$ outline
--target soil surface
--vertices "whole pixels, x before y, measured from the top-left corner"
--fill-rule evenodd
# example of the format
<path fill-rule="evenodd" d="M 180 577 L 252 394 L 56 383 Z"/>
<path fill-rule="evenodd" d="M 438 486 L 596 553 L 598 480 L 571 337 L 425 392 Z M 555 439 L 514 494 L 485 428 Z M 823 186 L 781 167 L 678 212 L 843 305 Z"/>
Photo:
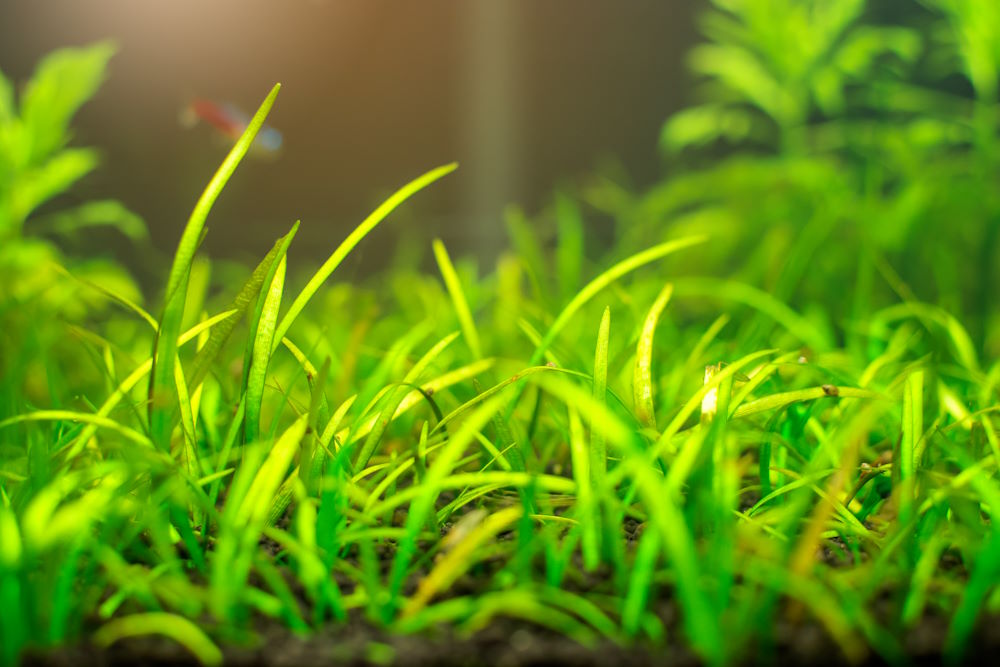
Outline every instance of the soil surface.
<path fill-rule="evenodd" d="M 245 667 L 342 666 L 403 667 L 523 667 L 562 666 L 627 667 L 653 665 L 692 667 L 702 664 L 689 650 L 675 645 L 661 646 L 637 645 L 625 648 L 607 641 L 588 647 L 548 630 L 520 620 L 497 618 L 488 627 L 471 635 L 456 636 L 448 628 L 432 635 L 394 635 L 359 619 L 326 628 L 308 637 L 299 637 L 280 624 L 271 620 L 258 624 L 256 641 L 251 645 L 222 646 L 226 665 Z M 83 643 L 54 650 L 28 652 L 23 661 L 24 667 L 129 666 L 198 665 L 194 658 L 181 646 L 164 638 L 148 637 L 123 640 L 106 649 Z M 818 625 L 809 621 L 797 624 L 779 623 L 776 647 L 770 653 L 749 657 L 742 665 L 850 665 L 824 630 Z M 944 664 L 941 651 L 947 628 L 944 617 L 929 617 L 902 638 L 911 665 L 926 666 Z M 989 664 L 1000 648 L 1000 616 L 984 619 L 966 657 L 966 664 Z M 878 655 L 869 654 L 860 664 L 865 667 L 889 664 Z M 665 603 L 668 616 L 676 612 L 671 604 Z"/>

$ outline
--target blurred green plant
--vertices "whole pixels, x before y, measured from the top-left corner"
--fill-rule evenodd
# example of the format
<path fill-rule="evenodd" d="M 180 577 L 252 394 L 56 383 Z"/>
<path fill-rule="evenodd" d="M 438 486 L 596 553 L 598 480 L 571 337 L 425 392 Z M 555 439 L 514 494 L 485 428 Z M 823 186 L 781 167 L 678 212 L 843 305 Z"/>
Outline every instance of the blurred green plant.
<path fill-rule="evenodd" d="M 18 98 L 13 82 L 0 72 L 0 332 L 0 344 L 6 352 L 0 360 L 0 377 L 5 385 L 30 383 L 29 398 L 51 400 L 43 378 L 47 350 L 66 333 L 54 320 L 55 315 L 71 322 L 100 312 L 108 297 L 64 278 L 62 265 L 67 263 L 55 241 L 76 237 L 84 229 L 101 226 L 112 227 L 136 242 L 146 239 L 146 228 L 141 219 L 116 200 L 91 201 L 61 210 L 52 203 L 96 168 L 100 160 L 95 149 L 71 147 L 71 122 L 78 109 L 95 94 L 105 77 L 108 62 L 116 50 L 110 42 L 101 42 L 86 47 L 60 49 L 43 58 Z M 76 277 L 102 286 L 127 299 L 138 302 L 141 293 L 125 270 L 112 261 L 91 258 L 69 262 Z M 8 401 L 0 399 L 0 414 L 5 413 Z"/>
<path fill-rule="evenodd" d="M 715 0 L 700 22 L 707 42 L 693 49 L 689 60 L 702 102 L 676 113 L 665 123 L 660 139 L 671 174 L 648 192 L 635 194 L 614 175 L 597 180 L 584 194 L 589 203 L 617 218 L 618 251 L 655 243 L 670 234 L 695 229 L 711 232 L 714 242 L 691 260 L 703 273 L 729 275 L 767 290 L 773 296 L 801 309 L 822 303 L 827 322 L 845 322 L 852 333 L 866 326 L 861 316 L 869 306 L 887 304 L 900 297 L 929 300 L 964 318 L 980 351 L 1000 351 L 1000 316 L 991 307 L 990 286 L 999 284 L 1000 197 L 994 185 L 1000 157 L 997 133 L 997 73 L 1000 66 L 1000 10 L 989 0 L 868 3 L 863 0 Z M 851 292 L 875 299 L 870 305 L 846 297 Z M 759 322 L 746 325 L 754 335 L 764 335 Z M 845 290 L 845 286 L 871 284 L 878 289 Z"/>

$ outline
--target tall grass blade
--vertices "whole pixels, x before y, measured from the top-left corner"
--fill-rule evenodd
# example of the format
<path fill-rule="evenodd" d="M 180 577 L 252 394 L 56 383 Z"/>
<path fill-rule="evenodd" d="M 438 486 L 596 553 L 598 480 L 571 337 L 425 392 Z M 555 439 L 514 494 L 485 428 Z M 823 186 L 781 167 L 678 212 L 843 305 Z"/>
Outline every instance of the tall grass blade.
<path fill-rule="evenodd" d="M 251 442 L 258 439 L 260 431 L 260 415 L 268 367 L 273 349 L 273 341 L 284 284 L 286 261 L 286 257 L 282 256 L 276 266 L 275 274 L 266 293 L 262 295 L 258 324 L 254 333 L 246 386 L 245 439 Z"/>
<path fill-rule="evenodd" d="M 276 84 L 256 112 L 245 130 L 223 162 L 199 199 L 182 234 L 166 286 L 163 311 L 153 348 L 153 368 L 150 375 L 149 398 L 150 437 L 160 450 L 168 450 L 174 408 L 176 397 L 171 390 L 174 380 L 174 367 L 179 333 L 184 312 L 188 278 L 196 250 L 201 240 L 206 219 L 215 201 L 242 159 L 248 151 L 272 106 L 280 88 L 280 84 Z"/>
<path fill-rule="evenodd" d="M 241 318 L 249 309 L 269 276 L 273 275 L 274 267 L 286 254 L 289 246 L 299 227 L 298 220 L 288 233 L 276 241 L 272 248 L 256 267 L 247 281 L 241 288 L 230 306 L 231 315 L 212 329 L 208 342 L 199 350 L 192 365 L 187 381 L 192 390 L 198 387 L 204 379 Z"/>
<path fill-rule="evenodd" d="M 608 366 L 608 353 L 610 333 L 610 322 L 611 316 L 610 307 L 606 307 L 603 314 L 599 328 L 595 353 L 593 377 L 593 397 L 596 402 L 602 405 L 606 404 Z M 596 487 L 603 483 L 607 469 L 607 444 L 604 434 L 589 424 L 590 419 L 588 417 L 588 425 L 590 425 L 590 442 L 589 446 L 590 466 L 593 481 Z"/>
<path fill-rule="evenodd" d="M 448 292 L 450 296 L 465 339 L 474 359 L 480 359 L 482 355 L 480 341 L 470 309 L 459 279 L 444 244 L 439 239 L 435 239 L 433 243 L 434 254 Z"/>
<path fill-rule="evenodd" d="M 413 195 L 458 168 L 457 163 L 452 163 L 432 170 L 406 184 L 387 199 L 360 224 L 347 237 L 317 271 L 289 307 L 277 328 L 274 341 L 275 348 L 287 334 L 292 324 L 321 286 L 357 244 L 396 208 Z"/>
<path fill-rule="evenodd" d="M 654 333 L 661 313 L 667 304 L 673 292 L 673 285 L 668 283 L 663 288 L 655 300 L 646 317 L 642 328 L 637 346 L 633 375 L 633 394 L 635 414 L 641 425 L 655 430 L 656 424 L 653 398 L 652 375 L 651 371 Z"/>

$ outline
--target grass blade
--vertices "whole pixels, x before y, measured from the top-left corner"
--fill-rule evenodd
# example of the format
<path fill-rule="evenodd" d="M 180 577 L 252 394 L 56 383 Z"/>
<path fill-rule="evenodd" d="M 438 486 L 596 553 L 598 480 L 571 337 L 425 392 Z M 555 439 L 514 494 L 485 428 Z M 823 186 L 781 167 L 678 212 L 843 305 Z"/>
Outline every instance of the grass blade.
<path fill-rule="evenodd" d="M 458 168 L 457 163 L 452 163 L 432 170 L 406 184 L 387 199 L 360 224 L 337 248 L 313 276 L 292 303 L 277 328 L 274 338 L 275 348 L 287 334 L 292 324 L 321 286 L 358 243 L 396 208 L 413 195 Z"/>
<path fill-rule="evenodd" d="M 184 312 L 187 283 L 195 253 L 202 237 L 206 219 L 215 201 L 242 159 L 248 151 L 272 106 L 281 85 L 276 84 L 260 106 L 245 130 L 211 180 L 196 204 L 181 237 L 166 286 L 163 311 L 153 348 L 153 367 L 150 375 L 149 396 L 150 438 L 161 451 L 168 449 L 174 409 L 175 397 L 172 387 L 174 380 L 174 365 L 180 329 Z"/>
<path fill-rule="evenodd" d="M 450 296 L 465 339 L 474 359 L 482 358 L 479 336 L 459 279 L 444 244 L 438 239 L 434 239 L 433 244 L 434 254 L 448 292 Z"/>
<path fill-rule="evenodd" d="M 539 363 L 550 346 L 575 314 L 598 293 L 619 278 L 643 266 L 680 250 L 706 242 L 706 236 L 690 236 L 654 246 L 621 261 L 596 277 L 581 290 L 562 310 L 544 336 L 532 355 L 529 365 L 533 366 Z"/>
<path fill-rule="evenodd" d="M 664 286 L 651 307 L 644 322 L 637 346 L 636 357 L 633 374 L 633 385 L 634 407 L 637 419 L 643 426 L 654 429 L 656 428 L 655 414 L 653 396 L 651 368 L 654 332 L 661 313 L 667 304 L 673 292 L 673 285 L 669 283 Z"/>
<path fill-rule="evenodd" d="M 148 612 L 126 616 L 110 621 L 94 633 L 94 642 L 99 646 L 107 647 L 119 640 L 131 637 L 154 635 L 160 635 L 170 638 L 185 647 L 203 665 L 210 667 L 223 664 L 223 656 L 220 650 L 197 625 L 180 615 L 162 612 Z"/>
<path fill-rule="evenodd" d="M 595 352 L 593 383 L 593 397 L 596 402 L 602 405 L 606 405 L 609 336 L 610 332 L 610 307 L 606 307 L 600 324 Z M 598 429 L 594 429 L 592 424 L 588 424 L 590 428 L 590 442 L 589 449 L 591 474 L 594 485 L 598 486 L 602 484 L 607 470 L 607 445 L 605 436 Z"/>
<path fill-rule="evenodd" d="M 278 262 L 276 271 L 267 293 L 263 296 L 259 321 L 253 339 L 246 388 L 245 439 L 251 442 L 259 438 L 260 428 L 260 414 L 268 366 L 272 354 L 276 322 L 284 285 L 286 257 L 282 256 Z"/>
<path fill-rule="evenodd" d="M 272 275 L 275 264 L 284 257 L 292 240 L 298 231 L 299 225 L 298 220 L 286 235 L 280 238 L 254 270 L 250 277 L 240 290 L 230 306 L 232 313 L 228 318 L 213 328 L 208 341 L 195 357 L 188 379 L 188 386 L 192 391 L 198 387 L 203 380 L 242 316 L 247 312 L 262 288 L 268 276 Z"/>

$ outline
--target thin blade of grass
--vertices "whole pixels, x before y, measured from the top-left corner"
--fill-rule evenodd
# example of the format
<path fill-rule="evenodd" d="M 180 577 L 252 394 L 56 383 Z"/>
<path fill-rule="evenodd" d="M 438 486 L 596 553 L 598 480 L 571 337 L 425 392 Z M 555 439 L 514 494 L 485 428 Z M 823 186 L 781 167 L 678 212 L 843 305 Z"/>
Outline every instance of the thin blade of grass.
<path fill-rule="evenodd" d="M 252 342 L 252 349 L 246 385 L 245 437 L 247 441 L 254 442 L 260 435 L 260 415 L 268 366 L 274 349 L 273 341 L 284 284 L 286 261 L 286 256 L 282 256 L 276 266 L 276 270 L 267 292 L 263 297 L 260 309 L 260 316 Z"/>
<path fill-rule="evenodd" d="M 622 605 L 622 628 L 627 637 L 636 637 L 641 629 L 642 620 L 655 585 L 653 579 L 655 568 L 661 552 L 662 542 L 655 526 L 647 526 L 639 540 L 628 582 L 628 587 Z"/>
<path fill-rule="evenodd" d="M 662 289 L 649 310 L 644 322 L 637 345 L 632 384 L 633 388 L 634 408 L 636 416 L 642 426 L 656 430 L 656 425 L 653 395 L 651 366 L 654 334 L 660 315 L 667 304 L 673 292 L 673 287 L 672 283 L 667 283 Z"/>
<path fill-rule="evenodd" d="M 308 424 L 307 415 L 303 415 L 282 434 L 257 472 L 234 517 L 234 523 L 241 526 L 263 524 L 275 497 L 275 493 L 284 479 L 291 463 L 298 450 Z"/>
<path fill-rule="evenodd" d="M 462 330 L 463 335 L 474 359 L 482 358 L 480 341 L 470 309 L 459 279 L 445 246 L 439 239 L 434 239 L 433 244 L 433 251 Z"/>
<path fill-rule="evenodd" d="M 408 183 L 398 190 L 373 211 L 337 248 L 314 275 L 292 303 L 279 324 L 274 338 L 275 346 L 287 335 L 289 328 L 321 286 L 358 243 L 396 208 L 413 195 L 458 168 L 457 163 L 452 163 L 432 170 Z"/>
<path fill-rule="evenodd" d="M 289 246 L 300 226 L 297 220 L 288 233 L 276 241 L 273 247 L 253 271 L 249 279 L 243 285 L 230 306 L 231 315 L 212 329 L 209 340 L 199 351 L 192 364 L 188 379 L 188 385 L 192 390 L 198 387 L 204 379 L 241 318 L 249 309 L 262 288 L 268 276 L 272 274 L 274 266 L 286 255 Z"/>
<path fill-rule="evenodd" d="M 545 352 L 563 330 L 573 316 L 598 293 L 619 278 L 643 266 L 680 250 L 706 242 L 706 236 L 690 236 L 654 246 L 621 261 L 599 275 L 584 287 L 563 309 L 549 328 L 532 355 L 529 365 L 537 365 L 541 360 Z"/>
<path fill-rule="evenodd" d="M 154 635 L 161 635 L 175 641 L 191 652 L 199 662 L 208 667 L 222 664 L 223 660 L 222 652 L 202 630 L 191 621 L 181 615 L 164 612 L 147 612 L 118 618 L 108 622 L 94 633 L 93 640 L 98 646 L 107 647 L 124 638 Z"/>
<path fill-rule="evenodd" d="M 611 316 L 610 307 L 606 307 L 600 324 L 595 352 L 593 379 L 593 397 L 596 402 L 602 405 L 606 405 L 608 362 L 608 354 Z M 593 484 L 599 487 L 603 482 L 607 469 L 607 442 L 602 432 L 591 424 L 592 417 L 588 417 L 588 425 L 590 429 L 590 441 L 589 445 L 590 467 Z"/>
<path fill-rule="evenodd" d="M 730 418 L 735 419 L 743 418 L 764 412 L 785 408 L 791 404 L 824 398 L 833 398 L 886 399 L 884 395 L 873 391 L 851 387 L 832 385 L 822 386 L 774 394 L 746 403 L 730 405 Z"/>
<path fill-rule="evenodd" d="M 354 470 L 361 470 L 367 465 L 378 444 L 385 432 L 393 416 L 405 397 L 412 391 L 410 385 L 414 384 L 424 372 L 460 334 L 456 332 L 448 335 L 432 347 L 410 370 L 404 378 L 401 386 L 395 388 L 368 434 L 362 447 L 354 463 Z"/>
<path fill-rule="evenodd" d="M 102 405 L 94 416 L 104 420 L 129 393 L 152 369 L 152 359 L 148 359 L 121 382 L 115 391 Z M 204 331 L 212 328 L 232 315 L 232 311 L 226 311 L 201 322 L 180 336 L 177 342 L 178 348 L 182 347 L 199 336 Z M 72 460 L 80 453 L 93 436 L 99 425 L 95 422 L 86 427 L 67 444 L 67 459 Z"/>
<path fill-rule="evenodd" d="M 595 503 L 590 466 L 590 457 L 585 442 L 583 425 L 578 412 L 572 405 L 567 405 L 569 420 L 569 441 L 571 453 L 571 465 L 574 479 L 577 485 L 577 505 L 575 517 L 582 527 L 581 545 L 585 570 L 594 571 L 598 566 L 600 557 L 599 550 L 600 513 Z"/>
<path fill-rule="evenodd" d="M 409 618 L 420 612 L 438 592 L 444 590 L 476 563 L 473 557 L 476 550 L 521 518 L 522 508 L 514 505 L 490 515 L 463 538 L 459 539 L 436 564 L 426 577 L 421 580 L 414 595 L 408 600 L 401 613 L 401 619 Z"/>
<path fill-rule="evenodd" d="M 907 377 L 903 392 L 903 406 L 902 435 L 899 447 L 898 458 L 894 457 L 894 468 L 898 468 L 899 522 L 906 525 L 912 515 L 916 498 L 916 482 L 915 475 L 919 465 L 915 453 L 923 435 L 923 400 L 924 370 L 917 370 Z"/>
<path fill-rule="evenodd" d="M 187 283 L 195 253 L 202 237 L 206 219 L 215 201 L 242 159 L 248 151 L 272 106 L 280 88 L 280 84 L 276 84 L 260 106 L 244 131 L 211 180 L 196 204 L 181 237 L 167 282 L 163 311 L 152 352 L 153 368 L 150 374 L 149 397 L 150 438 L 161 451 L 168 449 L 175 398 L 172 391 L 174 379 L 174 365 L 178 344 L 178 337 L 184 313 Z"/>

